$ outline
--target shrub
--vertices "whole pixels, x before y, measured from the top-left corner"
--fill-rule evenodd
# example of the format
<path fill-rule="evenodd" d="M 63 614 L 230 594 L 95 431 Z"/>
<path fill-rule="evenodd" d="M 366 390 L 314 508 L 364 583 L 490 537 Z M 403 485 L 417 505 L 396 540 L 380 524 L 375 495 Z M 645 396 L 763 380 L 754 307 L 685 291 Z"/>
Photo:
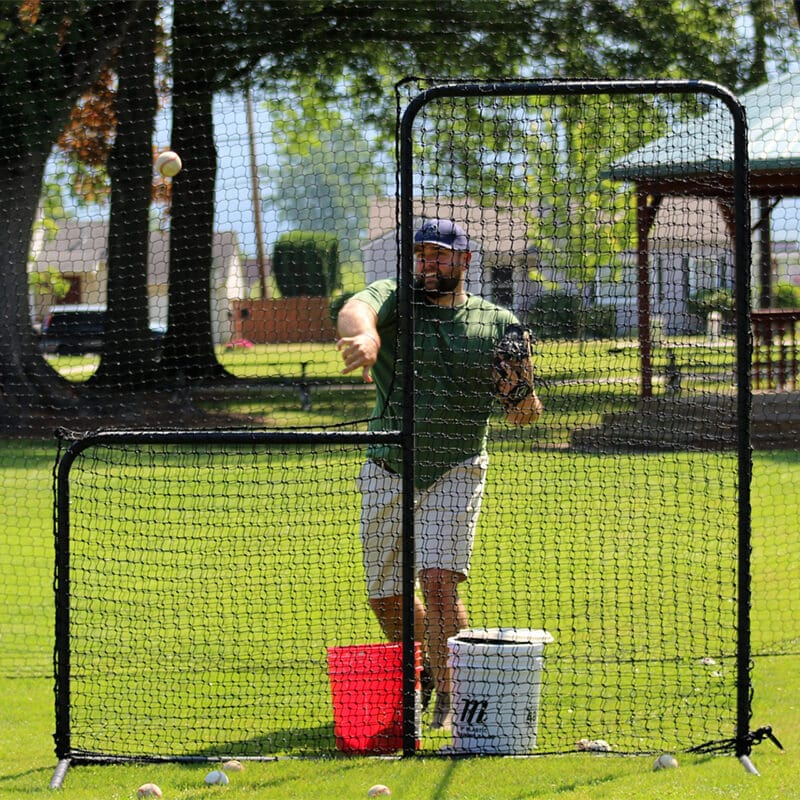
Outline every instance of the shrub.
<path fill-rule="evenodd" d="M 335 326 L 337 322 L 339 313 L 344 305 L 356 292 L 345 292 L 331 299 L 329 306 L 329 310 L 330 318 L 334 325 Z"/>
<path fill-rule="evenodd" d="M 800 308 L 800 286 L 788 283 L 779 283 L 774 287 L 773 304 L 774 308 L 789 309 L 795 309 Z"/>
<path fill-rule="evenodd" d="M 728 322 L 732 321 L 735 313 L 735 304 L 733 291 L 728 289 L 716 289 L 712 290 L 700 290 L 687 301 L 687 310 L 705 320 L 710 312 L 720 312 L 724 321 Z"/>
<path fill-rule="evenodd" d="M 580 297 L 564 293 L 552 293 L 541 296 L 531 308 L 528 315 L 528 322 L 537 338 L 541 339 L 564 338 L 577 338 L 579 328 L 578 317 L 580 309 Z"/>
<path fill-rule="evenodd" d="M 341 282 L 338 241 L 335 235 L 327 233 L 295 231 L 281 236 L 276 243 L 273 256 L 273 272 L 278 288 L 283 296 L 330 296 Z"/>
<path fill-rule="evenodd" d="M 581 328 L 584 335 L 590 337 L 598 339 L 610 339 L 615 337 L 617 328 L 616 309 L 608 306 L 596 306 L 581 311 L 579 319 Z"/>
<path fill-rule="evenodd" d="M 527 316 L 527 322 L 531 327 L 536 337 L 540 339 L 573 339 L 581 337 L 602 338 L 613 338 L 616 333 L 616 311 L 613 307 L 601 306 L 584 307 L 579 296 L 565 293 L 549 293 L 540 297 L 532 307 Z"/>

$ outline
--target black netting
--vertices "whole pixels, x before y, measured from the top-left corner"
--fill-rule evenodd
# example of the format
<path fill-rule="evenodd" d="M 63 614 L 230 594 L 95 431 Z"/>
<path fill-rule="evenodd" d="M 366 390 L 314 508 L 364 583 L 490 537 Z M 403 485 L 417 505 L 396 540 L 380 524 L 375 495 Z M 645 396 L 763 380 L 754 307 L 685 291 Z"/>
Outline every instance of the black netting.
<path fill-rule="evenodd" d="M 789 3 L 754 9 L 755 25 L 724 7 L 711 16 L 634 3 L 618 15 L 587 8 L 531 14 L 528 2 L 397 2 L 23 1 L 0 6 L 0 89 L 4 118 L 0 165 L 0 462 L 5 578 L 0 593 L 0 672 L 4 680 L 52 677 L 54 469 L 69 445 L 98 430 L 283 432 L 299 438 L 223 445 L 211 434 L 188 444 L 102 443 L 82 450 L 67 476 L 73 504 L 61 523 L 60 601 L 57 666 L 59 755 L 183 757 L 301 755 L 338 752 L 325 648 L 376 645 L 386 638 L 366 601 L 357 481 L 367 449 L 382 473 L 403 472 L 399 440 L 372 440 L 375 430 L 398 431 L 413 417 L 418 490 L 485 448 L 490 460 L 467 582 L 458 587 L 470 627 L 548 631 L 539 707 L 512 723 L 537 734 L 518 746 L 525 752 L 554 753 L 601 747 L 628 753 L 742 740 L 742 686 L 751 680 L 758 697 L 758 658 L 798 656 L 798 360 L 800 249 L 797 239 L 797 24 Z M 415 286 L 414 235 L 431 218 L 459 224 L 470 240 L 463 315 L 430 319 L 431 294 Z M 538 423 L 515 425 L 494 397 L 490 346 L 513 320 L 533 334 L 534 383 L 545 410 Z M 373 345 L 342 327 L 341 309 L 374 281 L 398 282 L 395 318 L 380 318 L 375 342 L 384 346 L 373 384 L 361 373 Z M 429 730 L 442 682 L 421 717 L 421 753 L 457 745 L 460 734 Z M 737 180 L 735 95 L 747 115 L 747 190 Z M 415 414 L 406 393 L 403 331 L 414 308 Z M 483 726 L 489 707 L 454 690 L 454 709 L 468 725 Z M 743 575 L 752 546 L 751 638 L 742 631 Z M 631 80 L 605 90 L 551 76 Z M 176 151 L 182 169 L 159 172 L 157 158 Z M 398 750 L 379 736 L 365 749 Z M 145 701 L 151 717 L 131 725 Z M 527 692 L 535 682 L 511 670 Z M 147 702 L 158 684 L 164 703 Z"/>
<path fill-rule="evenodd" d="M 738 415 L 737 351 L 732 313 L 713 331 L 695 299 L 712 291 L 733 299 L 738 278 L 734 245 L 733 117 L 720 99 L 691 97 L 703 107 L 705 123 L 676 123 L 686 99 L 676 94 L 571 94 L 572 86 L 543 95 L 526 86 L 494 92 L 483 84 L 460 92 L 432 82 L 412 87 L 432 91 L 413 121 L 414 230 L 425 217 L 455 219 L 468 232 L 473 252 L 468 271 L 468 291 L 512 312 L 534 332 L 536 382 L 545 410 L 538 424 L 515 427 L 496 412 L 489 430 L 490 475 L 469 580 L 464 589 L 471 626 L 546 629 L 556 640 L 547 646 L 537 748 L 567 750 L 580 741 L 602 741 L 621 751 L 688 747 L 693 740 L 717 738 L 736 721 L 739 490 Z M 453 423 L 449 434 L 439 430 L 436 449 L 456 448 L 470 426 L 458 413 L 470 388 L 459 374 L 441 374 L 437 390 Z M 424 370 L 430 347 L 423 333 L 417 335 L 419 402 L 438 407 L 425 393 Z M 649 180 L 638 223 L 648 242 L 636 244 L 636 217 L 631 211 L 630 188 Z M 462 699 L 456 703 L 471 747 L 487 733 L 471 723 L 474 709 Z M 496 674 L 488 673 L 470 691 L 490 696 Z M 418 326 L 426 325 L 426 309 L 418 307 Z M 725 155 L 709 169 L 708 153 Z M 477 307 L 468 311 L 478 320 L 488 312 Z"/>

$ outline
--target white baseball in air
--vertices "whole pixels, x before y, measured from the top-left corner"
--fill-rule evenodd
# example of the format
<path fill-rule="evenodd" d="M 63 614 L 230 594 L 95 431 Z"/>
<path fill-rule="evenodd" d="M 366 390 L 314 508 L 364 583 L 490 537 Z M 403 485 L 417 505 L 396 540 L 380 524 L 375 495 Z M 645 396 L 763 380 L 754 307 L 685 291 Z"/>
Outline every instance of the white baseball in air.
<path fill-rule="evenodd" d="M 391 796 L 391 791 L 386 785 L 380 784 L 376 784 L 369 789 L 367 793 L 370 798 L 374 797 L 383 796 Z"/>
<path fill-rule="evenodd" d="M 182 162 L 180 157 L 175 151 L 164 151 L 158 157 L 156 161 L 156 168 L 161 175 L 167 177 L 173 177 L 179 173 L 182 168 Z"/>
<path fill-rule="evenodd" d="M 139 798 L 162 798 L 163 796 L 162 790 L 154 783 L 146 783 L 139 787 L 137 794 Z"/>
<path fill-rule="evenodd" d="M 213 770 L 206 775 L 204 780 L 207 785 L 226 785 L 230 782 L 228 776 L 222 770 Z"/>
<path fill-rule="evenodd" d="M 658 770 L 669 769 L 678 767 L 678 760 L 671 754 L 661 754 L 655 761 L 653 767 L 654 770 Z"/>

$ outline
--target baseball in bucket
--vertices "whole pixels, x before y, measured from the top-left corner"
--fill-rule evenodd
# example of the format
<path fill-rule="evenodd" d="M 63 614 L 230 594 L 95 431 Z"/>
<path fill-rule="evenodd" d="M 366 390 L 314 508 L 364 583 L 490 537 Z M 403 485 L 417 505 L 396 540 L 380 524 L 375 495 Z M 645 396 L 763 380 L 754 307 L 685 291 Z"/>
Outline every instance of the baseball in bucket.
<path fill-rule="evenodd" d="M 452 748 L 454 752 L 482 754 L 523 755 L 530 753 L 536 748 L 541 691 L 544 667 L 544 647 L 555 640 L 547 631 L 516 628 L 474 628 L 460 631 L 457 635 L 448 639 L 449 658 L 448 663 L 452 670 Z"/>

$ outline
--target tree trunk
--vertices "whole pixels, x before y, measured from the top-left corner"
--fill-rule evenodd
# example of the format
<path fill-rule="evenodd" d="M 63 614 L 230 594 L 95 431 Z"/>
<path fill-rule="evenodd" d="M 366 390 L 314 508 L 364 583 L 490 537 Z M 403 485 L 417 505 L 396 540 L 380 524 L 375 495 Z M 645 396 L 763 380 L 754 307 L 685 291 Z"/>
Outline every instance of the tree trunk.
<path fill-rule="evenodd" d="M 27 257 L 48 153 L 26 153 L 22 158 L 12 161 L 0 160 L 0 318 L 3 322 L 0 340 L 0 420 L 6 420 L 32 408 L 64 407 L 75 401 L 75 394 L 71 386 L 46 364 L 39 351 L 31 320 L 28 292 Z"/>
<path fill-rule="evenodd" d="M 137 14 L 142 0 L 130 0 L 116 9 L 104 2 L 86 6 L 85 13 L 73 18 L 71 28 L 42 24 L 45 37 L 28 37 L 18 32 L 10 34 L 12 53 L 14 68 L 10 74 L 5 67 L 0 75 L 0 85 L 14 96 L 14 106 L 3 106 L 4 127 L 0 147 L 0 424 L 12 424 L 32 412 L 74 408 L 78 405 L 79 388 L 61 377 L 42 359 L 31 324 L 27 265 L 32 233 L 47 160 L 76 100 L 93 85 L 112 52 L 123 40 L 127 27 Z M 42 4 L 40 20 L 62 14 L 59 4 Z M 56 74 L 45 73 L 43 64 Z"/>
<path fill-rule="evenodd" d="M 165 368 L 179 379 L 201 380 L 222 378 L 229 375 L 216 360 L 211 329 L 211 298 L 212 252 L 217 155 L 213 135 L 213 101 L 214 79 L 211 57 L 203 57 L 204 47 L 214 47 L 204 22 L 211 7 L 218 5 L 218 1 L 199 4 L 191 0 L 176 0 L 174 7 L 173 42 L 173 125 L 171 146 L 183 159 L 184 169 L 174 178 L 170 232 L 170 287 L 167 336 L 165 341 L 163 361 Z"/>
<path fill-rule="evenodd" d="M 108 256 L 108 285 L 106 327 L 101 365 L 89 383 L 104 389 L 135 389 L 152 387 L 156 379 L 155 349 L 149 329 L 148 282 L 149 214 L 153 174 L 152 143 L 157 102 L 154 80 L 156 19 L 158 8 L 158 0 L 146 0 L 129 31 L 119 56 L 116 101 L 117 126 L 113 149 L 108 162 L 111 190 Z"/>

